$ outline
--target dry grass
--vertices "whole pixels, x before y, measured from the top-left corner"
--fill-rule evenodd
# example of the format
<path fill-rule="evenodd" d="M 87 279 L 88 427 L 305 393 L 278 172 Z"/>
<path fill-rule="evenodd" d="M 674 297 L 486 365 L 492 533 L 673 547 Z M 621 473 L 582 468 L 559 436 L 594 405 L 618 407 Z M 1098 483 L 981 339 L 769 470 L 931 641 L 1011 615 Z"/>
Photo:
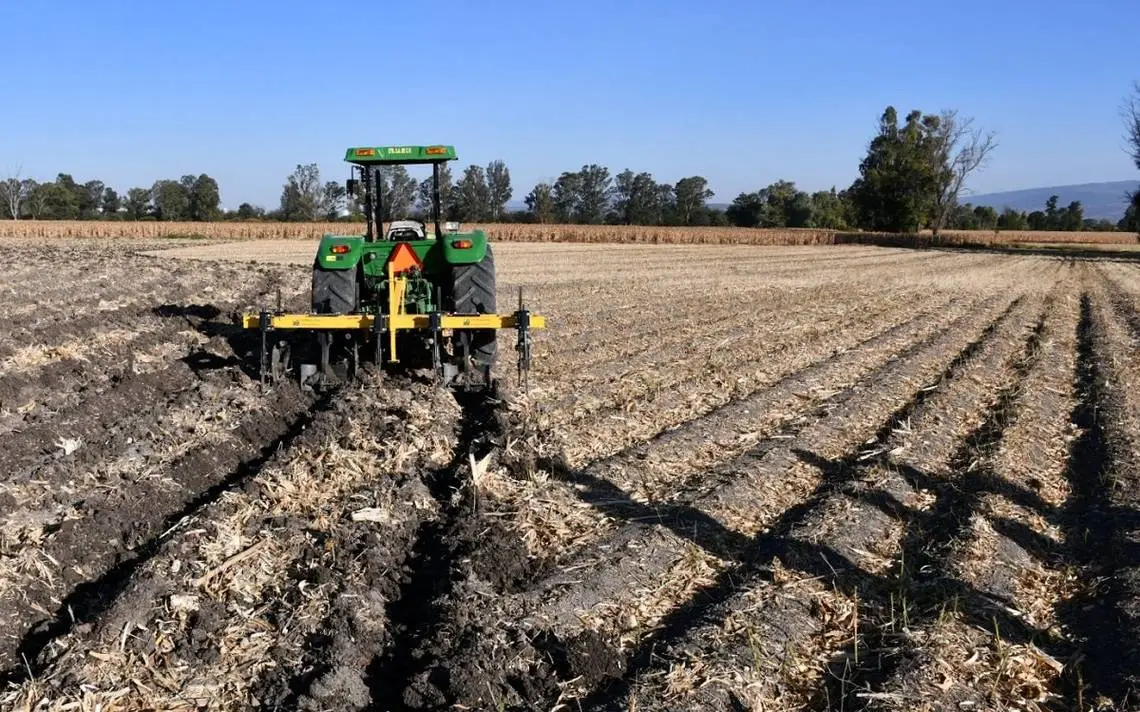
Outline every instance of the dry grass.
<path fill-rule="evenodd" d="M 893 244 L 930 243 L 929 231 L 918 235 L 889 235 L 810 228 L 675 227 L 671 226 L 528 224 L 519 223 L 470 225 L 486 230 L 497 241 L 514 242 L 637 243 L 662 244 L 780 245 L 823 245 L 849 243 L 877 244 L 881 239 Z M 364 230 L 364 223 L 326 222 L 301 223 L 261 222 L 174 222 L 44 221 L 25 220 L 21 221 L 0 221 L 0 238 L 108 238 L 155 239 L 173 236 L 189 236 L 210 239 L 262 240 L 267 239 L 314 239 L 326 234 L 361 234 Z M 1045 243 L 1136 244 L 1136 234 L 1118 232 L 974 231 L 943 231 L 943 243 L 979 245 Z"/>
<path fill-rule="evenodd" d="M 387 412 L 370 422 L 366 414 L 373 408 L 364 394 L 355 394 L 346 401 L 358 417 L 349 420 L 349 433 L 331 432 L 329 440 L 290 451 L 259 473 L 248 491 L 227 491 L 200 519 L 177 533 L 140 575 L 168 582 L 173 591 L 158 601 L 121 599 L 108 616 L 127 621 L 122 628 L 89 635 L 77 633 L 56 641 L 54 652 L 58 659 L 48 680 L 30 680 L 18 688 L 0 694 L 0 708 L 50 710 L 91 709 L 245 709 L 256 705 L 249 688 L 272 663 L 269 651 L 290 628 L 313 628 L 325 617 L 331 603 L 328 586 L 302 587 L 299 604 L 283 619 L 268 614 L 286 594 L 289 567 L 302 555 L 314 532 L 329 533 L 352 518 L 352 512 L 369 506 L 395 512 L 393 480 L 415 462 L 440 466 L 449 459 L 454 443 L 448 428 L 455 418 L 443 397 L 403 402 L 402 422 Z M 208 604 L 224 612 L 224 623 L 214 637 L 219 652 L 210 664 L 189 665 L 176 648 L 193 624 L 194 613 Z M 389 437 L 377 425 L 401 429 L 400 437 Z M 265 522 L 287 520 L 297 524 L 271 529 Z"/>
<path fill-rule="evenodd" d="M 879 587 L 902 591 L 900 552 L 910 552 L 910 529 L 958 479 L 956 453 L 1014 374 L 1009 364 L 1025 343 L 1048 286 L 1057 284 L 1072 300 L 1054 304 L 1057 323 L 1043 338 L 1041 368 L 1025 378 L 1022 412 L 988 462 L 994 473 L 1059 508 L 1069 496 L 1064 480 L 1079 283 L 1063 282 L 1061 260 L 846 246 L 519 244 L 528 241 L 729 242 L 758 231 L 651 232 L 640 228 L 507 226 L 497 255 L 503 304 L 521 283 L 551 327 L 538 334 L 531 393 L 511 395 L 508 433 L 492 458 L 470 465 L 480 509 L 542 563 L 520 592 L 484 589 L 482 581 L 457 581 L 453 601 L 465 601 L 463 624 L 519 639 L 546 632 L 569 636 L 590 628 L 628 653 L 651 640 L 654 660 L 633 683 L 637 709 L 722 709 L 728 692 L 754 709 L 796 709 L 831 681 L 834 661 L 869 639 L 930 652 L 910 678 L 891 677 L 887 693 L 911 701 L 902 683 L 921 682 L 919 707 L 951 685 L 987 690 L 986 701 L 1045 700 L 1058 674 L 1049 655 L 963 623 L 954 609 L 936 619 L 922 604 L 905 605 L 913 626 L 880 615 Z M 344 603 L 338 584 L 382 596 L 361 562 L 313 542 L 347 543 L 353 522 L 392 537 L 394 551 L 413 551 L 396 533 L 435 516 L 439 504 L 417 477 L 453 465 L 458 404 L 417 391 L 408 403 L 390 386 L 352 390 L 339 433 L 283 448 L 243 486 L 229 490 L 175 528 L 97 619 L 68 631 L 39 656 L 36 679 L 0 692 L 0 707 L 41 709 L 250 708 L 259 685 L 302 680 L 303 642 Z M 44 488 L 84 490 L 110 482 L 128 492 L 176 485 L 163 477 L 172 458 L 231 439 L 230 424 L 257 405 L 251 394 L 217 400 L 192 395 L 165 403 L 151 433 L 130 432 L 156 451 L 147 466 L 88 437 L 82 454 L 97 453 L 73 477 L 0 483 L 0 500 L 20 510 L 0 527 L 0 591 L 10 595 L 34 581 L 63 598 L 67 562 L 44 558 L 53 523 L 84 514 Z M 230 264 L 272 256 L 301 265 L 285 285 L 303 304 L 313 245 L 300 235 L 222 245 L 203 243 L 164 255 L 223 261 L 172 262 L 201 281 L 170 302 L 205 304 L 236 290 Z M 1000 520 L 1014 521 L 1057 543 L 1065 535 L 1045 517 L 994 493 L 980 498 L 944 572 L 979 589 L 987 566 L 1006 565 L 995 552 Z M 19 339 L 0 358 L 10 377 L 22 378 L 60 358 L 86 358 L 94 372 L 144 333 L 108 328 L 101 344 L 77 327 L 45 339 Z M 1036 626 L 1051 623 L 1050 606 L 1070 592 L 1055 568 L 1021 569 L 1014 605 Z M 146 370 L 177 364 L 179 354 L 207 339 L 177 323 L 143 351 Z M 830 546 L 877 583 L 866 591 L 836 584 L 814 553 Z M 113 311 L 146 299 L 90 283 L 87 291 L 59 287 L 54 296 Z M 198 611 L 217 617 L 217 659 L 188 656 L 173 643 L 206 628 L 194 622 Z M 675 640 L 652 638 L 691 604 L 720 591 L 726 599 Z M 1019 296 L 1024 299 L 949 380 L 929 389 L 953 358 Z M 751 537 L 795 544 L 753 572 L 742 557 Z M 928 393 L 911 418 L 883 437 L 881 426 L 922 388 Z M 295 584 L 291 567 L 318 563 L 336 574 L 327 582 Z M 216 380 L 224 395 L 250 384 L 234 367 Z M 931 491 L 915 491 L 901 474 L 906 466 L 933 479 Z M 16 293 L 35 281 L 34 269 L 0 281 Z M 855 460 L 850 480 L 834 484 L 831 464 Z M 889 498 L 899 504 L 893 517 L 869 503 Z M 503 366 L 511 370 L 510 334 L 502 335 Z M 567 700 L 593 685 L 567 680 Z M 380 600 L 376 625 L 393 627 Z M 83 375 L 82 384 L 102 386 L 101 376 Z M 114 283 L 115 272 L 101 269 L 99 280 Z"/>

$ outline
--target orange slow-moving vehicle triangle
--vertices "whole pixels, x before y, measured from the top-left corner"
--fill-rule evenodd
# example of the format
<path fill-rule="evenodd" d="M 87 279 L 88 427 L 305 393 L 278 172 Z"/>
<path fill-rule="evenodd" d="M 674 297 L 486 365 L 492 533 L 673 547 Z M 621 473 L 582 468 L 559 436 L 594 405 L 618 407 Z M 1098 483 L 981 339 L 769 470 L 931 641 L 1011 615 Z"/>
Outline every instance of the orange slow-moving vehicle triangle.
<path fill-rule="evenodd" d="M 390 254 L 389 261 L 392 267 L 394 274 L 400 274 L 413 268 L 423 270 L 423 265 L 420 259 L 410 244 L 402 242 L 397 244 Z"/>

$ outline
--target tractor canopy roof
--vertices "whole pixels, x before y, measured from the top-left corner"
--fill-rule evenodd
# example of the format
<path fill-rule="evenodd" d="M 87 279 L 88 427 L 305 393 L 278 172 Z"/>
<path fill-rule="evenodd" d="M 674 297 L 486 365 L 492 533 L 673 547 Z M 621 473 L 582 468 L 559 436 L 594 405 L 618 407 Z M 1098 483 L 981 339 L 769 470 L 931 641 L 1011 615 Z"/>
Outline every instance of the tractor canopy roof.
<path fill-rule="evenodd" d="M 345 161 L 359 165 L 386 165 L 434 163 L 457 159 L 455 148 L 450 145 L 429 145 L 427 146 L 393 146 L 355 147 L 347 149 Z"/>

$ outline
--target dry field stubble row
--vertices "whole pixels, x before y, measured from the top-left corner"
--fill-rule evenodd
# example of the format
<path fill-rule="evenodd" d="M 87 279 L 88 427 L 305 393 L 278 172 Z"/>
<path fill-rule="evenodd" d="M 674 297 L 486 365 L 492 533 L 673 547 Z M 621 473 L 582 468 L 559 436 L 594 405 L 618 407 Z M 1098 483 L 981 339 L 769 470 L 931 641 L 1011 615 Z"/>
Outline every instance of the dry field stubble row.
<path fill-rule="evenodd" d="M 869 242 L 874 245 L 877 234 L 810 228 L 765 228 L 531 224 L 519 223 L 470 225 L 486 230 L 497 242 L 533 242 L 765 245 L 824 245 Z M 177 222 L 59 221 L 0 221 L 0 238 L 42 239 L 47 238 L 91 239 L 108 238 L 153 239 L 173 236 L 217 240 L 257 240 L 316 239 L 325 234 L 363 234 L 364 223 L 326 222 L 301 223 L 259 222 Z M 948 230 L 942 232 L 943 243 L 968 245 L 1078 243 L 1098 245 L 1136 245 L 1137 235 L 1127 232 Z M 930 231 L 926 231 L 916 236 L 902 236 L 923 241 L 931 239 Z M 886 239 L 897 239 L 901 236 L 885 235 Z"/>
<path fill-rule="evenodd" d="M 1092 709 L 1136 700 L 1140 632 L 1135 394 L 1140 276 L 1133 265 L 850 247 L 766 248 L 503 244 L 497 249 L 502 303 L 512 304 L 519 285 L 552 325 L 539 335 L 531 393 L 518 393 L 507 375 L 505 401 L 459 398 L 406 378 L 363 384 L 324 398 L 286 387 L 260 394 L 245 359 L 253 341 L 228 323 L 231 311 L 273 301 L 278 283 L 290 305 L 304 305 L 310 245 L 255 243 L 180 249 L 173 267 L 123 241 L 95 248 L 20 249 L 26 268 L 5 276 L 9 334 L 0 372 L 0 709 L 446 709 Z M 21 290 L 50 268 L 54 276 L 41 297 Z"/>

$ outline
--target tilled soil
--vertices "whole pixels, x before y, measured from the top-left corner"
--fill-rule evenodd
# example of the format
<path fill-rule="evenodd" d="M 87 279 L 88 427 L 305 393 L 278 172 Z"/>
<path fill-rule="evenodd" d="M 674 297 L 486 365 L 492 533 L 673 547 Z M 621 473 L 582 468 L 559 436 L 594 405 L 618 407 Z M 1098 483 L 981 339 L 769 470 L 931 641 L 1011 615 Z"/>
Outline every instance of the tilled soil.
<path fill-rule="evenodd" d="M 1140 275 L 1133 265 L 1099 261 L 864 248 L 736 248 L 503 244 L 498 254 L 502 303 L 511 304 L 520 285 L 551 326 L 538 336 L 530 392 L 518 390 L 504 333 L 500 389 L 484 394 L 451 393 L 411 374 L 362 380 L 322 393 L 258 385 L 251 358 L 255 340 L 232 324 L 233 314 L 278 300 L 300 309 L 307 303 L 307 258 L 296 266 L 244 264 L 240 245 L 207 245 L 170 255 L 115 241 L 67 247 L 11 245 L 22 256 L 0 281 L 7 338 L 0 358 L 0 709 L 589 710 L 1006 710 L 1140 709 L 1139 403 Z"/>

